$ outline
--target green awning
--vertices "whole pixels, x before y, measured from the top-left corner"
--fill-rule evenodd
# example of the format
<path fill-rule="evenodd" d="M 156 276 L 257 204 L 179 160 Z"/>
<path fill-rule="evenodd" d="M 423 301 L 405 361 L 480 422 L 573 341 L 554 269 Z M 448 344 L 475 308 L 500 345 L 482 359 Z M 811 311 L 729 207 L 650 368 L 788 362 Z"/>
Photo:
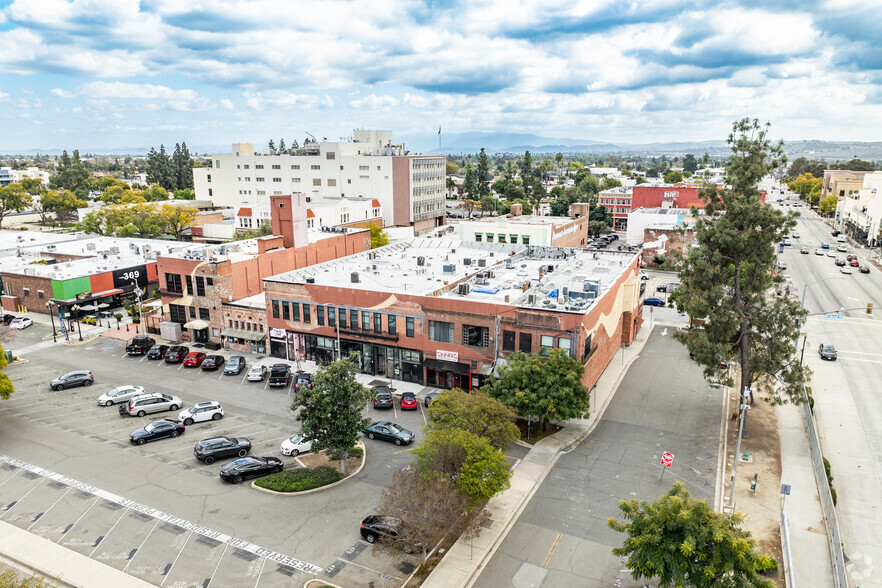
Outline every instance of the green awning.
<path fill-rule="evenodd" d="M 222 331 L 221 336 L 249 340 L 254 341 L 260 341 L 265 339 L 265 333 L 231 328 L 227 328 Z"/>

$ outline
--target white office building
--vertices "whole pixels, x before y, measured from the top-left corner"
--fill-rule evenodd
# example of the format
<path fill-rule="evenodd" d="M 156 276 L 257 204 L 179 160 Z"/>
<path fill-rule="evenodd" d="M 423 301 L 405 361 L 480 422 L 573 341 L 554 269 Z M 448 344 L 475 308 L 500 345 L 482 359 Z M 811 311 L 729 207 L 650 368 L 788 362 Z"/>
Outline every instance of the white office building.
<path fill-rule="evenodd" d="M 326 141 L 306 143 L 295 155 L 260 155 L 249 142 L 233 144 L 231 153 L 212 156 L 210 167 L 194 169 L 194 189 L 197 199 L 211 200 L 215 206 L 236 208 L 247 207 L 256 208 L 269 202 L 269 196 L 304 193 L 310 203 L 332 198 L 360 198 L 380 201 L 384 226 L 412 226 L 418 234 L 444 224 L 446 193 L 446 160 L 444 156 L 408 155 L 403 143 L 392 143 L 392 132 L 383 130 L 355 130 L 352 141 Z"/>

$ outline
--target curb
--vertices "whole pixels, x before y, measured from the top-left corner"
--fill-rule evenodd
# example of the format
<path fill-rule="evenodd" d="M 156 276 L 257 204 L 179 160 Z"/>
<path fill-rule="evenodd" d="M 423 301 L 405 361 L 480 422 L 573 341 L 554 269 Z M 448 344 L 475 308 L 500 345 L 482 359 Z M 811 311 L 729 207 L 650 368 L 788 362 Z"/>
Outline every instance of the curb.
<path fill-rule="evenodd" d="M 331 484 L 308 490 L 297 492 L 280 492 L 260 487 L 255 485 L 256 480 L 251 483 L 251 487 L 256 490 L 268 494 L 280 496 L 300 496 L 320 492 L 329 489 L 346 482 L 361 472 L 365 465 L 367 457 L 366 447 L 360 439 L 356 445 L 361 447 L 363 451 L 363 455 L 361 463 L 359 467 L 345 478 Z"/>

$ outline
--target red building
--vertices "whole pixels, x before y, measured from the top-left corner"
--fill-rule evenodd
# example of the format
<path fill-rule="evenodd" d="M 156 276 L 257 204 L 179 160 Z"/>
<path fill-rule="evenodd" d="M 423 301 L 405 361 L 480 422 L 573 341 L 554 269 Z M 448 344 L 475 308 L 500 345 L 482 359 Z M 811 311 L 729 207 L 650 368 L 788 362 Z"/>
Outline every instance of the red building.
<path fill-rule="evenodd" d="M 698 195 L 699 189 L 698 184 L 675 184 L 671 186 L 635 186 L 632 191 L 631 204 L 631 211 L 640 208 L 683 208 L 687 209 L 693 206 L 703 210 L 704 203 Z M 765 201 L 766 191 L 760 191 L 761 201 Z"/>

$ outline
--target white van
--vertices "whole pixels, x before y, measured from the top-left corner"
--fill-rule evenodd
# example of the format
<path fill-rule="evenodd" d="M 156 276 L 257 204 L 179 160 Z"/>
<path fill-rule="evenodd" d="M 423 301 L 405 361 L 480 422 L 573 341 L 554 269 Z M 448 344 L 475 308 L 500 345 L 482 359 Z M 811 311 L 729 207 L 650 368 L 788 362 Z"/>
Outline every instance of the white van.
<path fill-rule="evenodd" d="M 837 241 L 841 243 L 845 243 L 846 242 L 846 238 L 845 235 L 841 234 L 840 233 L 837 237 Z"/>

